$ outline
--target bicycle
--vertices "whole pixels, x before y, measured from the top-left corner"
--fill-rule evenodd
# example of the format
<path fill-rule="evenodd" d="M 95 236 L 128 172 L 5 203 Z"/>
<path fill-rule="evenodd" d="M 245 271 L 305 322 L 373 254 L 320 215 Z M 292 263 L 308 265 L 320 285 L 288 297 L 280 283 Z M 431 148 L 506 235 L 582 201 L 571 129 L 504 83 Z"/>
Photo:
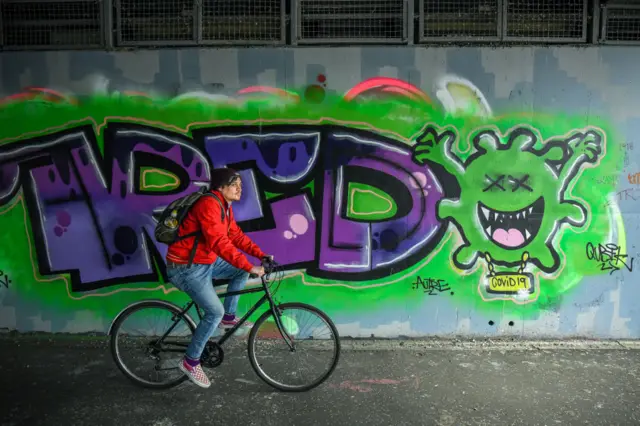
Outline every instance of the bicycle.
<path fill-rule="evenodd" d="M 248 356 L 253 369 L 264 382 L 281 391 L 301 392 L 314 388 L 330 377 L 337 365 L 340 354 L 340 343 L 337 329 L 331 319 L 321 310 L 305 303 L 293 302 L 278 304 L 274 302 L 273 297 L 279 288 L 282 277 L 273 292 L 268 284 L 272 275 L 284 274 L 275 262 L 262 261 L 266 273 L 261 279 L 262 286 L 238 291 L 221 293 L 218 298 L 264 291 L 264 295 L 239 321 L 234 327 L 229 329 L 216 341 L 209 340 L 202 355 L 201 362 L 203 367 L 212 368 L 218 367 L 224 361 L 224 352 L 222 346 L 261 305 L 268 301 L 270 308 L 258 318 L 249 334 L 248 341 Z M 192 300 L 182 308 L 171 302 L 159 299 L 150 299 L 131 304 L 121 311 L 114 319 L 108 331 L 111 353 L 116 364 L 126 377 L 138 385 L 148 388 L 166 389 L 180 384 L 189 379 L 178 368 L 196 326 L 188 312 L 194 305 L 200 321 L 203 315 L 197 304 Z M 311 382 L 297 385 L 287 384 L 272 377 L 271 373 L 265 372 L 265 364 L 270 358 L 258 359 L 257 352 L 258 331 L 271 319 L 275 322 L 275 330 L 269 330 L 268 337 L 272 338 L 267 347 L 274 348 L 281 340 L 287 344 L 282 346 L 290 354 L 296 353 L 303 343 L 309 342 L 313 353 L 332 353 L 327 367 Z M 124 322 L 134 314 L 145 311 L 147 320 L 153 309 L 172 315 L 167 330 L 151 336 L 137 338 L 125 333 L 121 333 Z M 137 375 L 134 371 L 136 365 L 128 365 L 122 360 L 123 350 L 131 346 L 139 346 L 144 359 L 149 359 L 155 362 L 153 373 L 158 377 L 174 370 L 179 376 L 162 382 L 153 382 Z M 317 316 L 328 328 L 328 337 L 324 339 L 317 329 L 310 330 L 310 339 L 304 340 L 303 329 L 290 312 L 298 310 Z M 187 335 L 172 339 L 167 336 L 181 324 L 186 325 Z M 163 362 L 164 353 L 177 354 L 177 359 L 167 367 Z M 294 365 L 286 360 L 285 371 Z M 213 281 L 212 286 L 217 287 L 224 285 Z"/>

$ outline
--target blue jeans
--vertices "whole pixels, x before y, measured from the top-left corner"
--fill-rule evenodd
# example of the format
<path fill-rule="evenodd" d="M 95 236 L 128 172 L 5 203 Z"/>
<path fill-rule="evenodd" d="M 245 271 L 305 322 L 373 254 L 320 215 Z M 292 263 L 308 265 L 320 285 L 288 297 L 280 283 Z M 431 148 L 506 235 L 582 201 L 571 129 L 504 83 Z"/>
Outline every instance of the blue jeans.
<path fill-rule="evenodd" d="M 231 279 L 227 286 L 227 291 L 238 291 L 243 289 L 249 276 L 248 272 L 235 267 L 218 257 L 213 264 L 194 264 L 190 267 L 186 265 L 174 266 L 167 269 L 167 274 L 172 284 L 189 295 L 204 312 L 204 316 L 198 325 L 186 352 L 187 357 L 195 360 L 199 360 L 207 342 L 222 319 L 224 314 L 235 314 L 240 295 L 225 297 L 224 304 L 219 299 L 212 284 L 212 279 Z"/>

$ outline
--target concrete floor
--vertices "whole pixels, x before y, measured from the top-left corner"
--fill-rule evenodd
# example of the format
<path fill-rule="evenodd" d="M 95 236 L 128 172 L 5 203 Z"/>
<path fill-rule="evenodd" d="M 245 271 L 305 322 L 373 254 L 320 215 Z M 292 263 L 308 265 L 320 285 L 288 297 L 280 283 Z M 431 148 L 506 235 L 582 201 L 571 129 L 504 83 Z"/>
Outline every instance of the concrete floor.
<path fill-rule="evenodd" d="M 601 344 L 596 343 L 468 342 L 457 344 L 446 342 L 345 342 L 340 362 L 333 376 L 320 387 L 305 393 L 281 393 L 267 386 L 253 373 L 246 354 L 246 343 L 239 339 L 227 350 L 224 365 L 210 372 L 215 385 L 205 390 L 188 383 L 166 391 L 153 391 L 136 387 L 126 379 L 114 365 L 104 338 L 52 337 L 20 337 L 4 335 L 0 339 L 0 381 L 0 425 L 118 425 L 145 425 L 162 426 L 195 425 L 439 425 L 640 425 L 640 344 L 630 347 L 615 343 Z"/>

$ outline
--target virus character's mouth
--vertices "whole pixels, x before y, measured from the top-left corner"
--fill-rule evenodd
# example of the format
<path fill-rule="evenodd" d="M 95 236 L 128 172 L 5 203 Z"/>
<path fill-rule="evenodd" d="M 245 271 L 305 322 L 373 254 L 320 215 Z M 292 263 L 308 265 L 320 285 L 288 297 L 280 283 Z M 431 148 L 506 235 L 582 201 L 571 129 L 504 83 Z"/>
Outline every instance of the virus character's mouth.
<path fill-rule="evenodd" d="M 501 247 L 508 249 L 515 249 L 523 247 L 536 237 L 541 225 L 544 211 L 544 200 L 541 196 L 532 204 L 518 211 L 499 211 L 489 208 L 482 203 L 478 203 L 478 215 L 480 223 L 486 234 L 494 243 Z"/>

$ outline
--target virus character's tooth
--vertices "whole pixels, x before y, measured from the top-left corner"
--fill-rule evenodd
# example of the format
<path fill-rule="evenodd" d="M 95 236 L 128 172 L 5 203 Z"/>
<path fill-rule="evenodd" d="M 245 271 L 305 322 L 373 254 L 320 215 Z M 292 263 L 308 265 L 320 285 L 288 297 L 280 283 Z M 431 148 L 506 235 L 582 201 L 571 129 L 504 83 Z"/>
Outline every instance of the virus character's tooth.
<path fill-rule="evenodd" d="M 529 214 L 531 214 L 533 210 L 533 207 L 530 207 L 529 210 Z"/>
<path fill-rule="evenodd" d="M 528 240 L 530 239 L 531 235 L 528 230 L 525 230 L 525 239 Z"/>
<path fill-rule="evenodd" d="M 520 213 L 519 211 L 516 215 L 516 219 L 520 219 Z"/>
<path fill-rule="evenodd" d="M 481 208 L 482 213 L 485 218 L 485 219 L 489 219 L 490 216 L 488 208 L 482 207 Z"/>
<path fill-rule="evenodd" d="M 527 215 L 526 208 L 523 212 L 522 210 L 522 218 L 525 219 Z"/>
<path fill-rule="evenodd" d="M 490 225 L 486 230 L 487 234 L 490 236 L 492 235 L 491 230 L 492 232 L 492 229 Z"/>

